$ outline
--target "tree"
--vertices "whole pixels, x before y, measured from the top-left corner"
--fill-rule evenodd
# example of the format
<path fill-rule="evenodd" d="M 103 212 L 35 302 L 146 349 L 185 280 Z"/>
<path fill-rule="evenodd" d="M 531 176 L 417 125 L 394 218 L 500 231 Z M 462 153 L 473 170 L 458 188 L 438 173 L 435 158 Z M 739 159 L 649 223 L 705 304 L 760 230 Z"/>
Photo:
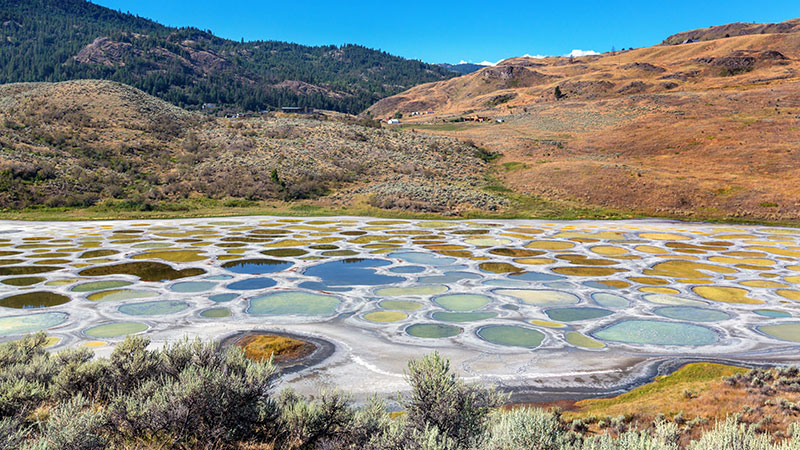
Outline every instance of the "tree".
<path fill-rule="evenodd" d="M 560 100 L 562 98 L 566 96 L 567 95 L 563 94 L 559 86 L 556 86 L 554 90 L 554 95 L 556 99 L 556 100 Z"/>
<path fill-rule="evenodd" d="M 396 119 L 401 119 L 403 116 L 403 114 L 399 111 L 395 113 L 393 117 Z"/>

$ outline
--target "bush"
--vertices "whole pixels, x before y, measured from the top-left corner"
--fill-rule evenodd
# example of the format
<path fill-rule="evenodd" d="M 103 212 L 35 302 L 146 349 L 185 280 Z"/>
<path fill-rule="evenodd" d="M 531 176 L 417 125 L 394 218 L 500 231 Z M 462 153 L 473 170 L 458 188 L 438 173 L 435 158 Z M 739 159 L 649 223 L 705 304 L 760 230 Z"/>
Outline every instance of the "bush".
<path fill-rule="evenodd" d="M 28 450 L 64 449 L 77 450 L 102 450 L 107 448 L 107 441 L 104 435 L 104 428 L 106 424 L 106 418 L 103 411 L 97 409 L 81 396 L 77 395 L 67 402 L 60 405 L 52 410 L 49 417 L 40 426 L 40 437 L 24 448 Z"/>

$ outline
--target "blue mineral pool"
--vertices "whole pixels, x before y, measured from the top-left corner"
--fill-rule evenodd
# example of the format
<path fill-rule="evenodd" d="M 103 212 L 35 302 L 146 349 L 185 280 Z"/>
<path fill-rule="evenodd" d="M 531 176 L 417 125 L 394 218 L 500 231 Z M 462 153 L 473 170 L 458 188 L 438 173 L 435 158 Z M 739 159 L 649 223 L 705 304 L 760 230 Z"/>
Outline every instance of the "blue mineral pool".
<path fill-rule="evenodd" d="M 214 288 L 218 284 L 210 281 L 188 281 L 186 282 L 181 282 L 173 284 L 170 288 L 173 292 L 184 293 L 195 293 L 208 291 Z"/>
<path fill-rule="evenodd" d="M 592 334 L 597 338 L 603 340 L 634 344 L 658 345 L 693 346 L 709 345 L 718 341 L 718 335 L 711 329 L 697 325 L 675 322 L 670 322 L 655 320 L 623 320 Z"/>
<path fill-rule="evenodd" d="M 470 272 L 455 271 L 457 272 L 447 272 L 442 275 L 419 277 L 417 281 L 424 284 L 443 284 L 454 283 L 463 280 L 473 280 L 482 278 L 480 275 Z"/>
<path fill-rule="evenodd" d="M 414 252 L 395 252 L 388 254 L 389 257 L 403 260 L 409 263 L 430 266 L 440 266 L 449 265 L 455 263 L 456 259 L 451 257 L 444 257 L 438 256 L 432 253 Z"/>
<path fill-rule="evenodd" d="M 256 290 L 268 288 L 275 286 L 277 284 L 276 281 L 270 278 L 262 277 L 255 277 L 242 280 L 231 283 L 226 286 L 228 289 L 235 290 Z"/>
<path fill-rule="evenodd" d="M 219 303 L 228 302 L 238 297 L 238 294 L 232 293 L 222 293 L 224 294 L 219 294 L 211 295 L 209 298 L 211 301 Z"/>
<path fill-rule="evenodd" d="M 374 268 L 389 265 L 391 261 L 380 259 L 371 259 L 350 258 L 325 263 L 310 267 L 303 272 L 306 275 L 320 278 L 323 285 L 328 287 L 345 286 L 369 285 L 370 286 L 396 283 L 406 280 L 402 277 L 392 276 L 377 274 Z"/>
<path fill-rule="evenodd" d="M 234 273 L 243 274 L 249 274 L 253 275 L 273 273 L 282 271 L 292 266 L 293 263 L 281 260 L 267 259 L 246 259 L 231 261 L 222 264 L 222 267 Z"/>
<path fill-rule="evenodd" d="M 423 272 L 427 269 L 422 266 L 398 266 L 389 269 L 390 272 L 398 274 L 414 274 Z"/>
<path fill-rule="evenodd" d="M 630 302 L 625 298 L 615 294 L 605 293 L 592 293 L 592 299 L 599 305 L 606 308 L 626 308 L 630 306 Z"/>
<path fill-rule="evenodd" d="M 753 312 L 764 317 L 777 318 L 786 318 L 791 317 L 791 314 L 787 312 L 776 310 L 769 310 L 763 309 L 761 310 L 756 310 Z"/>

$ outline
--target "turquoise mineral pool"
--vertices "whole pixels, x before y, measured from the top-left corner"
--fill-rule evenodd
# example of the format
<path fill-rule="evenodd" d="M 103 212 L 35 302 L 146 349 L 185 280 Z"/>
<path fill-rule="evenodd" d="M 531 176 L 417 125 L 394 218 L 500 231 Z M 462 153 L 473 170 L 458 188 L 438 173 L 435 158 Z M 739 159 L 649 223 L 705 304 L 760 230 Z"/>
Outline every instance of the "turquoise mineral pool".
<path fill-rule="evenodd" d="M 222 267 L 234 273 L 255 275 L 273 273 L 282 271 L 291 267 L 293 263 L 281 260 L 267 259 L 246 259 L 244 260 L 240 260 L 230 261 L 222 264 Z"/>
<path fill-rule="evenodd" d="M 183 311 L 189 307 L 188 303 L 180 301 L 168 300 L 156 301 L 126 304 L 119 307 L 119 311 L 125 314 L 139 316 L 153 316 L 173 314 Z"/>
<path fill-rule="evenodd" d="M 767 335 L 782 340 L 796 342 L 800 342 L 800 323 L 782 323 L 784 324 L 766 325 L 757 327 L 758 330 Z"/>
<path fill-rule="evenodd" d="M 491 298 L 483 295 L 475 294 L 451 294 L 447 295 L 444 295 L 434 298 L 434 302 L 447 309 L 453 311 L 471 311 L 482 308 L 491 302 Z"/>
<path fill-rule="evenodd" d="M 542 342 L 545 336 L 543 333 L 534 329 L 513 325 L 491 325 L 480 328 L 476 334 L 482 339 L 488 342 L 499 345 L 508 346 L 532 348 L 538 347 Z"/>
<path fill-rule="evenodd" d="M 776 310 L 771 310 L 763 309 L 761 310 L 756 310 L 753 312 L 764 317 L 777 318 L 786 318 L 791 317 L 791 314 L 787 312 Z"/>
<path fill-rule="evenodd" d="M 427 269 L 422 266 L 396 266 L 398 267 L 393 267 L 389 269 L 390 272 L 398 274 L 414 274 L 423 272 Z"/>
<path fill-rule="evenodd" d="M 214 288 L 218 284 L 210 281 L 187 281 L 173 284 L 170 288 L 173 292 L 184 293 L 195 293 L 208 291 Z"/>
<path fill-rule="evenodd" d="M 0 317 L 0 336 L 6 336 L 30 333 L 57 326 L 65 322 L 68 318 L 68 314 L 61 312 L 47 312 L 43 313 Z"/>
<path fill-rule="evenodd" d="M 230 317 L 231 313 L 230 309 L 222 307 L 216 308 L 210 308 L 205 310 L 200 313 L 200 316 L 207 318 L 221 318 Z"/>
<path fill-rule="evenodd" d="M 209 300 L 219 303 L 228 302 L 238 297 L 238 294 L 232 293 L 224 293 L 222 294 L 217 294 L 209 296 Z"/>
<path fill-rule="evenodd" d="M 562 308 L 545 310 L 545 312 L 551 320 L 562 322 L 568 322 L 588 320 L 604 317 L 612 314 L 612 312 L 606 309 L 590 307 L 576 307 L 574 308 Z"/>
<path fill-rule="evenodd" d="M 730 319 L 731 315 L 723 311 L 710 309 L 684 306 L 670 306 L 668 307 L 661 307 L 654 310 L 654 313 L 663 317 L 680 320 L 695 322 L 715 322 Z"/>
<path fill-rule="evenodd" d="M 92 292 L 123 287 L 131 285 L 132 283 L 127 281 L 121 280 L 105 280 L 101 281 L 97 281 L 79 284 L 71 288 L 71 291 L 76 292 Z"/>
<path fill-rule="evenodd" d="M 625 298 L 615 294 L 605 293 L 592 293 L 592 299 L 599 305 L 606 308 L 626 308 L 630 306 L 630 302 Z"/>
<path fill-rule="evenodd" d="M 87 336 L 97 338 L 113 338 L 125 336 L 138 333 L 145 331 L 149 328 L 146 324 L 139 322 L 114 322 L 96 326 L 86 329 L 83 333 Z"/>
<path fill-rule="evenodd" d="M 61 305 L 70 301 L 70 297 L 51 292 L 37 291 L 35 292 L 30 292 L 14 295 L 0 299 L 0 307 L 22 309 L 51 307 Z"/>
<path fill-rule="evenodd" d="M 684 323 L 653 320 L 623 320 L 594 333 L 594 337 L 603 340 L 634 344 L 658 345 L 693 346 L 709 345 L 718 341 L 718 335 L 712 330 L 702 326 Z"/>
<path fill-rule="evenodd" d="M 705 302 L 686 298 L 668 294 L 650 294 L 643 297 L 648 302 L 666 305 L 683 306 L 708 306 Z"/>
<path fill-rule="evenodd" d="M 414 337 L 425 338 L 444 338 L 456 336 L 462 332 L 461 328 L 452 325 L 442 324 L 430 324 L 425 323 L 421 324 L 416 324 L 409 326 L 405 329 L 406 333 Z"/>
<path fill-rule="evenodd" d="M 314 294 L 303 292 L 281 292 L 255 298 L 250 301 L 250 305 L 247 311 L 249 314 L 260 315 L 287 315 L 291 314 L 304 315 L 327 315 L 334 314 L 340 302 L 338 298 L 328 295 Z"/>
<path fill-rule="evenodd" d="M 228 289 L 235 290 L 256 290 L 263 289 L 275 286 L 277 284 L 276 281 L 270 278 L 262 277 L 256 277 L 242 280 L 231 283 L 226 286 Z"/>
<path fill-rule="evenodd" d="M 447 272 L 442 275 L 420 277 L 417 281 L 424 284 L 443 284 L 454 283 L 463 280 L 473 280 L 483 278 L 478 274 L 470 272 L 456 271 L 454 272 Z"/>
<path fill-rule="evenodd" d="M 498 313 L 490 312 L 444 312 L 440 311 L 432 314 L 432 319 L 448 322 L 470 322 L 491 319 L 496 317 Z"/>

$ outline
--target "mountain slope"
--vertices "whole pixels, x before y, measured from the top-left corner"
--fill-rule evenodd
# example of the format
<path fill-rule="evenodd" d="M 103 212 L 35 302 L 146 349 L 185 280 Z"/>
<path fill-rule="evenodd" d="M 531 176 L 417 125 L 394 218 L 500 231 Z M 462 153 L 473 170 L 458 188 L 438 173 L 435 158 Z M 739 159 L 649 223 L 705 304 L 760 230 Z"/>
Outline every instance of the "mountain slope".
<path fill-rule="evenodd" d="M 554 200 L 568 200 L 650 214 L 702 217 L 800 220 L 800 109 L 800 31 L 797 19 L 780 24 L 747 24 L 751 33 L 679 45 L 663 45 L 579 58 L 513 58 L 466 76 L 418 86 L 374 104 L 369 111 L 379 117 L 422 110 L 435 110 L 435 114 L 404 119 L 405 125 L 419 131 L 468 139 L 506 155 L 499 162 L 496 176 L 518 193 L 526 193 Z M 491 119 L 480 123 L 468 121 L 475 115 Z"/>
<path fill-rule="evenodd" d="M 142 210 L 170 208 L 190 200 L 291 201 L 306 199 L 322 202 L 323 206 L 351 206 L 358 202 L 405 210 L 446 213 L 475 209 L 492 210 L 504 206 L 504 200 L 479 191 L 486 165 L 477 149 L 452 139 L 402 133 L 356 125 L 348 115 L 332 114 L 318 120 L 282 118 L 267 114 L 252 118 L 230 120 L 187 111 L 129 86 L 111 81 L 79 80 L 56 83 L 25 83 L 0 85 L 0 208 L 22 208 L 32 206 L 90 206 L 100 203 L 115 208 Z"/>
<path fill-rule="evenodd" d="M 114 11 L 83 0 L 10 0 L 0 3 L 0 83 L 51 81 L 93 78 L 123 82 L 178 105 L 186 107 L 198 107 L 206 102 L 253 110 L 283 106 L 309 106 L 353 113 L 359 112 L 379 99 L 418 84 L 453 77 L 453 73 L 441 67 L 404 59 L 356 45 L 313 47 L 275 41 L 237 42 L 219 38 L 206 31 L 170 28 L 140 17 Z"/>

